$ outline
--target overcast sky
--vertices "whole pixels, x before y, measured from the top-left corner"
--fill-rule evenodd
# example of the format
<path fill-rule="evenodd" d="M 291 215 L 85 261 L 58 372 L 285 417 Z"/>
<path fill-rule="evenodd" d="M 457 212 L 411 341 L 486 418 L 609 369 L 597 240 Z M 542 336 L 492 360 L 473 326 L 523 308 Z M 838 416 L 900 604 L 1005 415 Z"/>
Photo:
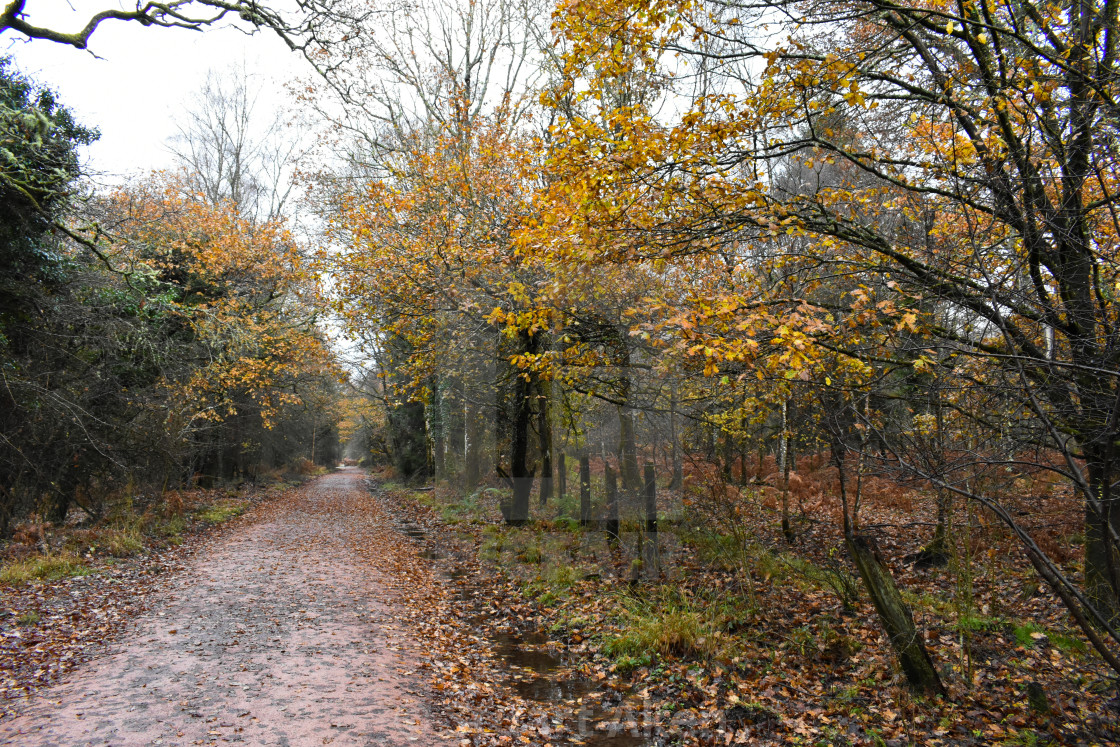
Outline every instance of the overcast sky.
<path fill-rule="evenodd" d="M 107 22 L 93 35 L 90 53 L 47 41 L 22 42 L 10 30 L 0 37 L 0 54 L 12 56 L 18 69 L 59 92 L 62 103 L 70 107 L 82 124 L 99 128 L 103 137 L 88 151 L 92 168 L 109 176 L 132 175 L 171 165 L 171 160 L 165 142 L 176 132 L 175 120 L 189 103 L 211 69 L 236 69 L 242 65 L 265 90 L 260 101 L 265 105 L 288 105 L 283 83 L 304 75 L 305 62 L 273 35 L 261 31 L 251 37 L 229 27 L 199 33 L 181 29 L 144 28 L 135 23 Z M 78 14 L 68 10 L 51 16 L 54 27 L 68 32 L 82 26 Z M 42 23 L 37 16 L 29 20 Z"/>

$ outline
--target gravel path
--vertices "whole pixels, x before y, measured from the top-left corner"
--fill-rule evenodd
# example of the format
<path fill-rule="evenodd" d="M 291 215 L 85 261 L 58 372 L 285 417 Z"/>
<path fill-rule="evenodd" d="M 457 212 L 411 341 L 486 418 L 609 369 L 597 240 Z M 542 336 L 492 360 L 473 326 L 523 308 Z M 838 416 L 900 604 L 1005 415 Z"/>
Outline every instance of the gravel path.
<path fill-rule="evenodd" d="M 125 635 L 104 653 L 32 699 L 17 717 L 0 724 L 0 742 L 16 745 L 189 745 L 234 742 L 264 745 L 428 745 L 440 742 L 426 718 L 407 631 L 394 623 L 405 618 L 386 597 L 383 575 L 392 571 L 377 561 L 395 551 L 399 538 L 363 487 L 361 470 L 345 469 L 317 480 L 249 513 L 238 526 L 198 553 Z"/>

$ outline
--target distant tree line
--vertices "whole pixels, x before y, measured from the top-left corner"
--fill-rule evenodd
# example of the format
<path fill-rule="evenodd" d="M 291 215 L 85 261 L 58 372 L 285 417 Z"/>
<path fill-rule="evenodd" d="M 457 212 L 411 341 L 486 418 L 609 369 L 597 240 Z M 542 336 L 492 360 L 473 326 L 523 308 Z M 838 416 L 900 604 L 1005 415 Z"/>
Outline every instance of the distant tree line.
<path fill-rule="evenodd" d="M 111 193 L 91 193 L 81 181 L 79 151 L 97 138 L 97 131 L 79 125 L 52 92 L 33 83 L 4 61 L 0 66 L 0 534 L 31 513 L 59 523 L 76 505 L 96 518 L 110 499 L 128 491 L 140 495 L 172 487 L 249 479 L 302 458 L 328 464 L 338 458 L 335 409 L 338 371 L 315 320 L 316 287 L 305 271 L 301 250 L 278 216 L 258 218 L 222 194 L 208 200 L 194 190 L 189 175 L 160 175 Z"/>

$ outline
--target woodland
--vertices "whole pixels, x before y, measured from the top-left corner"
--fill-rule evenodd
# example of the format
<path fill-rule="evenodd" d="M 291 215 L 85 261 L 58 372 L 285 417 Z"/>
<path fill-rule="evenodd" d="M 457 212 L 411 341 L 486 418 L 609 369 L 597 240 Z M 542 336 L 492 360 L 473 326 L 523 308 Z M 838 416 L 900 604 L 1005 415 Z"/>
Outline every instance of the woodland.
<path fill-rule="evenodd" d="M 108 191 L 90 186 L 78 165 L 98 123 L 79 123 L 48 85 L 0 67 L 0 527 L 6 562 L 82 562 L 63 537 L 74 530 L 107 553 L 166 542 L 200 493 L 309 474 L 345 459 L 367 466 L 400 511 L 479 563 L 473 594 L 496 616 L 546 631 L 579 678 L 653 700 L 667 727 L 633 744 L 773 742 L 815 744 L 1108 743 L 1118 739 L 1120 656 L 1120 452 L 1120 114 L 1117 0 L 558 0 L 307 1 L 280 11 L 249 2 L 156 3 L 94 15 L 77 34 L 34 25 L 25 1 L 13 0 L 0 17 L 3 33 L 86 48 L 103 22 L 203 28 L 224 22 L 281 38 L 308 66 L 289 94 L 316 134 L 309 145 L 278 120 L 254 120 L 251 83 L 213 77 L 196 99 L 174 144 L 180 167 Z M 459 731 L 468 743 L 515 734 L 508 722 L 465 723 Z M 460 680 L 433 670 L 434 692 L 455 713 Z"/>

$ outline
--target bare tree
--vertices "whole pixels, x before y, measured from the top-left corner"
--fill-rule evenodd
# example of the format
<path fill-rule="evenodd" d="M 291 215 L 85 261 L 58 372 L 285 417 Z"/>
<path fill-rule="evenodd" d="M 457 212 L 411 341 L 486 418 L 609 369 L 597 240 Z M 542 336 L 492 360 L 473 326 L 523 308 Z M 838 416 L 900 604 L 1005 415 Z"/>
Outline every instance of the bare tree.
<path fill-rule="evenodd" d="M 89 48 L 92 37 L 103 23 L 115 21 L 131 22 L 145 27 L 181 28 L 198 32 L 221 26 L 236 28 L 250 35 L 260 30 L 275 33 L 291 50 L 299 53 L 325 76 L 333 69 L 333 62 L 323 63 L 324 56 L 348 57 L 354 46 L 353 31 L 390 12 L 382 3 L 370 3 L 365 0 L 287 0 L 283 3 L 262 3 L 255 0 L 136 0 L 133 8 L 125 1 L 118 6 L 91 10 L 71 8 L 71 16 L 63 20 L 52 6 L 46 11 L 46 0 L 8 0 L 0 9 L 0 36 L 25 40 L 44 40 L 85 50 Z M 73 31 L 61 30 L 69 25 Z M 389 0 L 394 6 L 399 0 Z"/>
<path fill-rule="evenodd" d="M 524 101 L 540 72 L 541 32 L 534 27 L 547 13 L 547 6 L 539 0 L 484 0 L 476 3 L 453 0 L 421 0 L 411 3 L 388 3 L 376 17 L 357 18 L 354 14 L 338 14 L 318 26 L 322 34 L 341 41 L 321 45 L 324 54 L 310 59 L 327 87 L 312 99 L 321 114 L 343 134 L 352 164 L 361 172 L 392 159 L 398 149 L 415 147 L 415 138 L 437 129 L 467 134 L 475 122 L 505 106 L 509 128 L 520 124 Z"/>
<path fill-rule="evenodd" d="M 292 167 L 300 149 L 300 141 L 285 124 L 282 113 L 274 108 L 270 110 L 261 100 L 262 86 L 242 67 L 227 76 L 212 70 L 178 126 L 178 133 L 171 141 L 170 148 L 187 177 L 187 187 L 213 205 L 227 201 L 234 203 L 244 216 L 262 219 L 277 218 L 284 210 L 293 187 Z"/>
<path fill-rule="evenodd" d="M 137 2 L 134 9 L 111 8 L 91 13 L 77 30 L 68 32 L 35 23 L 27 18 L 34 8 L 28 9 L 29 0 L 10 0 L 0 14 L 0 32 L 11 30 L 30 39 L 40 39 L 86 49 L 92 35 L 104 21 L 133 21 L 145 26 L 177 27 L 198 30 L 216 23 L 230 14 L 251 20 L 256 14 L 263 20 L 273 14 L 252 2 L 213 0 L 173 0 L 169 2 Z"/>

